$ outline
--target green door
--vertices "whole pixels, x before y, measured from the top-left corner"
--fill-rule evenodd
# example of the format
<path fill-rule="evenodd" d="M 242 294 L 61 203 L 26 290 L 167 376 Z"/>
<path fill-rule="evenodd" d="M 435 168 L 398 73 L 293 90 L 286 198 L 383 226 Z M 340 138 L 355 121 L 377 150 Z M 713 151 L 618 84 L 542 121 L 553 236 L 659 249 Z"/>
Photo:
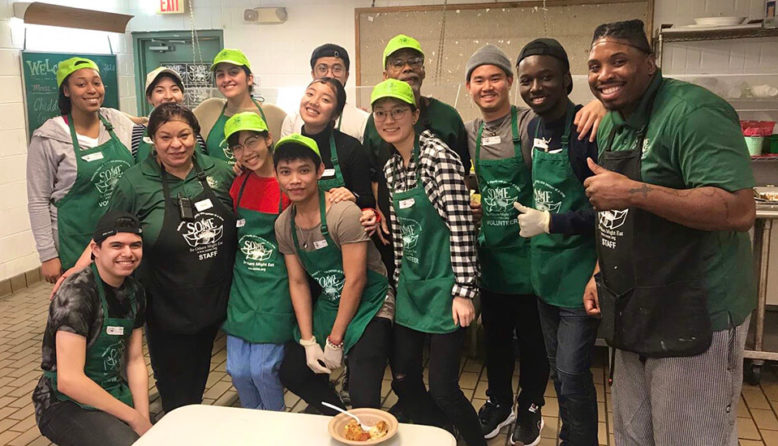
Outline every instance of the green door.
<path fill-rule="evenodd" d="M 185 91 L 185 104 L 192 109 L 204 100 L 218 95 L 209 68 L 214 57 L 223 47 L 223 34 L 221 30 L 205 30 L 197 32 L 197 48 L 193 48 L 191 31 L 139 32 L 133 32 L 135 59 L 138 114 L 144 116 L 150 114 L 150 106 L 145 99 L 145 77 L 148 72 L 159 66 L 164 66 L 175 70 L 180 73 L 183 79 Z"/>

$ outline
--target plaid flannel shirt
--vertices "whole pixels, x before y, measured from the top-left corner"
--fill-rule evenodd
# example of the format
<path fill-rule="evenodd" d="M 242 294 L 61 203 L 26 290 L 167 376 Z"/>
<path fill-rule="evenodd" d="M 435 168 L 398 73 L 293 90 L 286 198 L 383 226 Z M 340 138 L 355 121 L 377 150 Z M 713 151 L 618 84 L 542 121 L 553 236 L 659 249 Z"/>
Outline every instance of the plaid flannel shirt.
<path fill-rule="evenodd" d="M 419 137 L 421 172 L 421 180 L 427 196 L 450 231 L 450 255 L 455 281 L 451 291 L 452 297 L 474 298 L 476 294 L 477 265 L 475 231 L 468 191 L 464 181 L 464 169 L 458 155 L 428 130 L 421 133 Z M 407 167 L 403 166 L 402 156 L 395 151 L 384 167 L 384 172 L 390 194 L 390 203 L 394 192 L 404 192 L 416 187 L 416 160 L 412 158 Z M 390 205 L 390 214 L 395 262 L 394 282 L 397 283 L 401 269 L 403 253 L 403 244 L 400 228 L 393 204 Z"/>

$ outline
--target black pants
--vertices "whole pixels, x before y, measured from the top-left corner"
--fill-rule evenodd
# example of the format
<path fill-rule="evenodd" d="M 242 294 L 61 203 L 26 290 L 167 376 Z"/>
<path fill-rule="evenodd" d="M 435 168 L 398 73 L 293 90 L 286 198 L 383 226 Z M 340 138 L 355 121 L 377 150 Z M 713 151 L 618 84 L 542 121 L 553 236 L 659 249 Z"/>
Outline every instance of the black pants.
<path fill-rule="evenodd" d="M 154 375 L 164 411 L 167 413 L 178 407 L 190 404 L 200 404 L 210 369 L 211 355 L 214 341 L 220 324 L 207 327 L 194 334 L 182 334 L 169 332 L 151 324 L 147 324 L 146 331 L 149 352 Z"/>
<path fill-rule="evenodd" d="M 352 408 L 381 408 L 381 384 L 386 366 L 387 354 L 391 331 L 391 320 L 375 316 L 368 324 L 358 342 L 348 351 L 347 364 L 350 376 L 349 387 Z M 296 342 L 292 341 L 285 344 L 285 354 L 280 369 L 280 378 L 285 387 L 326 415 L 338 415 L 336 411 L 320 404 L 323 401 L 345 408 L 336 392 L 330 387 L 328 374 L 316 374 L 307 366 L 304 348 Z"/>
<path fill-rule="evenodd" d="M 61 446 L 103 446 L 107 445 L 120 446 L 130 446 L 140 437 L 128 425 L 119 419 L 103 411 L 85 409 L 70 401 L 61 401 L 53 404 L 42 413 L 38 425 L 41 433 L 54 443 Z"/>
<path fill-rule="evenodd" d="M 476 412 L 470 402 L 461 391 L 458 381 L 461 350 L 466 330 L 462 329 L 446 334 L 428 334 L 395 324 L 393 332 L 394 347 L 392 351 L 391 362 L 394 381 L 393 386 L 401 402 L 405 414 L 417 423 L 449 428 L 452 422 L 469 446 L 486 445 Z M 429 372 L 429 393 L 425 387 L 423 381 L 423 348 L 427 335 L 430 339 Z"/>
<path fill-rule="evenodd" d="M 539 406 L 544 404 L 543 396 L 549 377 L 549 367 L 537 305 L 538 298 L 533 295 L 509 295 L 494 293 L 481 288 L 482 320 L 485 332 L 486 361 L 488 385 L 487 393 L 493 402 L 504 405 L 512 406 L 513 398 L 512 377 L 516 360 L 513 349 L 513 334 L 516 333 L 519 343 L 519 359 L 520 363 L 519 380 L 520 391 L 517 400 L 519 411 L 527 410 L 533 403 Z"/>

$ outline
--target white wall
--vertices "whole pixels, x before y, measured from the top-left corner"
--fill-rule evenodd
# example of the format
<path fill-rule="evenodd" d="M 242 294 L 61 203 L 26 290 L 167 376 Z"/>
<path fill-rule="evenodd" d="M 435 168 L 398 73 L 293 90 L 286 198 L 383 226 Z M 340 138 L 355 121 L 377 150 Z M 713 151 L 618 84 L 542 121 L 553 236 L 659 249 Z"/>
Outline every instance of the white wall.
<path fill-rule="evenodd" d="M 131 31 L 190 30 L 193 19 L 196 29 L 223 29 L 225 46 L 242 48 L 247 54 L 262 88 L 299 87 L 309 80 L 309 55 L 314 47 L 327 41 L 343 45 L 354 58 L 354 8 L 371 7 L 371 0 L 194 0 L 194 16 L 159 16 L 150 11 L 157 0 L 104 0 L 99 3 L 89 0 L 46 0 L 51 3 L 133 14 L 127 34 L 100 33 L 28 26 L 27 48 L 31 50 L 108 53 L 106 35 L 110 38 L 119 63 L 120 108 L 132 114 L 136 110 Z M 38 264 L 26 210 L 26 189 L 25 182 L 26 142 L 23 102 L 19 63 L 25 25 L 11 18 L 13 0 L 0 0 L 0 142 L 0 234 L 0 281 L 35 268 Z M 732 41 L 709 44 L 673 44 L 668 50 L 664 72 L 670 74 L 703 73 L 741 73 L 752 69 L 778 72 L 778 47 L 774 40 L 763 44 L 750 41 Z M 693 17 L 725 15 L 759 17 L 764 0 L 655 0 L 655 23 L 691 24 Z M 289 18 L 286 23 L 278 25 L 245 24 L 242 19 L 243 9 L 263 6 L 286 6 Z M 441 4 L 442 0 L 375 0 L 375 7 L 427 4 Z M 486 0 L 450 0 L 448 4 L 482 2 Z"/>
<path fill-rule="evenodd" d="M 21 50 L 25 44 L 25 26 L 20 20 L 13 18 L 12 0 L 0 0 L 0 142 L 0 238 L 0 280 L 4 280 L 34 269 L 40 265 L 31 231 L 27 211 L 26 180 L 26 160 L 27 144 L 26 125 L 21 74 Z M 120 34 L 85 31 L 27 25 L 26 49 L 33 51 L 110 53 L 107 36 L 111 38 L 114 51 L 120 61 L 129 60 L 120 70 L 120 99 L 123 109 L 134 114 L 135 108 L 131 54 L 127 57 L 126 51 L 131 51 L 131 43 L 127 46 L 127 36 Z M 103 0 L 99 6 L 107 11 L 122 12 L 126 10 L 127 0 Z M 93 8 L 94 1 L 68 1 L 46 0 L 50 2 L 78 7 Z"/>

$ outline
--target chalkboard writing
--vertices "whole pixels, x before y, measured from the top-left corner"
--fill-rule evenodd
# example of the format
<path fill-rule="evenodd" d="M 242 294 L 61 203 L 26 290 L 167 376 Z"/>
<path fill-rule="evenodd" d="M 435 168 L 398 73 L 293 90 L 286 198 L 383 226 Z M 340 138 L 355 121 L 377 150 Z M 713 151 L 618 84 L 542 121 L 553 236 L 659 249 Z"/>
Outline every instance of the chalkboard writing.
<path fill-rule="evenodd" d="M 118 87 L 117 64 L 115 55 L 88 55 L 57 53 L 40 53 L 23 51 L 22 56 L 23 73 L 25 85 L 25 94 L 28 128 L 28 138 L 32 136 L 33 131 L 39 127 L 48 119 L 59 115 L 58 104 L 58 90 L 56 82 L 56 73 L 58 62 L 76 56 L 86 57 L 96 62 L 100 70 L 100 74 L 105 86 L 105 94 L 103 107 L 118 108 Z"/>

